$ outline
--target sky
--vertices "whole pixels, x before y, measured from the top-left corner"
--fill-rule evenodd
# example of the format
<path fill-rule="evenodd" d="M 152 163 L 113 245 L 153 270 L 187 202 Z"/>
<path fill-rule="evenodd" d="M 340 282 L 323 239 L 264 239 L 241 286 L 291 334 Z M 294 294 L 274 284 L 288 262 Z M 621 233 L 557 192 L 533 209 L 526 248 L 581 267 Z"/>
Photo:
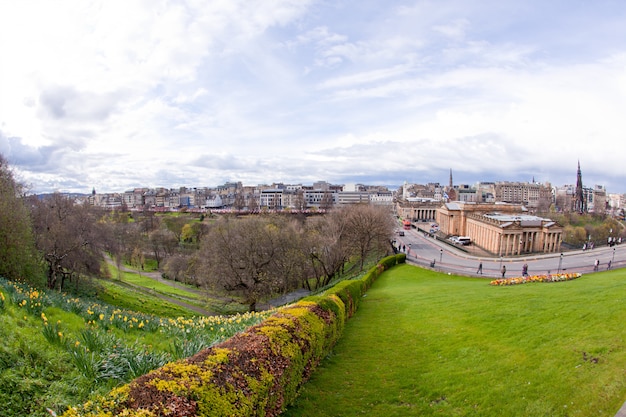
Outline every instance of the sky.
<path fill-rule="evenodd" d="M 603 185 L 611 193 L 626 193 L 626 2 L 619 0 L 411 0 L 212 0 L 208 1 L 126 0 L 0 0 L 0 151 L 12 166 L 15 176 L 33 192 L 120 192 L 137 187 L 211 187 L 235 180 L 247 185 L 279 183 L 308 184 L 321 180 L 337 184 L 358 183 L 384 185 L 437 182 L 448 185 L 451 170 L 455 184 L 472 184 L 479 181 L 548 181 L 557 186 L 575 183 L 579 161 L 585 186 Z"/>

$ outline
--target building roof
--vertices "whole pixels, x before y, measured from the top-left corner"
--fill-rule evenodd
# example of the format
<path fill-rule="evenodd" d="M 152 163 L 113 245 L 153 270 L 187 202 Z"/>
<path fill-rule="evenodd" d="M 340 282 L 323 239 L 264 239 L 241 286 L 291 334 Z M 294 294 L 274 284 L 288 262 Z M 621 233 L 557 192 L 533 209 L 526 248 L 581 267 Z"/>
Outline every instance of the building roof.
<path fill-rule="evenodd" d="M 483 215 L 486 217 L 504 223 L 509 224 L 513 222 L 519 222 L 523 226 L 541 226 L 544 221 L 551 221 L 551 220 L 536 216 L 525 214 L 512 214 L 492 213 L 488 213 Z M 504 224 L 502 225 L 504 228 Z"/>

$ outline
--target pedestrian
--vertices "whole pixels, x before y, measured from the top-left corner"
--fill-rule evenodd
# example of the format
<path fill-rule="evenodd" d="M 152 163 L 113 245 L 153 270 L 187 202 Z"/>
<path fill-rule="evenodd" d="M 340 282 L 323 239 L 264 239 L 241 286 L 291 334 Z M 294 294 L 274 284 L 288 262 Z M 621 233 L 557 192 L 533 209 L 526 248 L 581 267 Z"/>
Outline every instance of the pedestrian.
<path fill-rule="evenodd" d="M 481 274 L 482 276 L 483 271 L 483 267 L 482 262 L 480 262 L 477 270 L 477 274 Z"/>
<path fill-rule="evenodd" d="M 522 270 L 522 275 L 523 277 L 527 277 L 528 275 L 528 265 L 526 264 L 524 264 Z"/>
<path fill-rule="evenodd" d="M 594 271 L 598 271 L 599 269 L 599 263 L 600 265 L 599 259 L 596 259 L 594 263 Z"/>
<path fill-rule="evenodd" d="M 608 263 L 607 270 L 610 270 L 611 266 L 611 260 L 609 260 Z"/>
<path fill-rule="evenodd" d="M 503 265 L 501 270 L 502 278 L 505 278 L 506 271 L 506 267 L 507 266 Z"/>

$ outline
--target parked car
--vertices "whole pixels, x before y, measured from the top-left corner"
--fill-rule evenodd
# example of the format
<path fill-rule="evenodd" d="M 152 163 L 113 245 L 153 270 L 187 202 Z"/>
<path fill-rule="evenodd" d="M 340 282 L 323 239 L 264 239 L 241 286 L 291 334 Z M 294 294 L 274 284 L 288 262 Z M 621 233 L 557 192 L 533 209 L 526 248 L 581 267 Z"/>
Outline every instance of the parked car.
<path fill-rule="evenodd" d="M 464 245 L 467 245 L 471 244 L 471 238 L 466 236 L 462 236 L 457 238 L 457 243 Z"/>

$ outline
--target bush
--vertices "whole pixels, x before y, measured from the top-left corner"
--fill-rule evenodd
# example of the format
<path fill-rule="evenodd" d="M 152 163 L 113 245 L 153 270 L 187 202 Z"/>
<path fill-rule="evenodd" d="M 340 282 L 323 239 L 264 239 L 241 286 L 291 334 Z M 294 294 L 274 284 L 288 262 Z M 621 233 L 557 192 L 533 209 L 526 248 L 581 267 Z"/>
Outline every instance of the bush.
<path fill-rule="evenodd" d="M 326 295 L 335 295 L 340 298 L 344 305 L 346 318 L 350 318 L 356 311 L 364 291 L 365 282 L 362 277 L 361 279 L 341 281 L 337 284 L 325 292 Z"/>
<path fill-rule="evenodd" d="M 182 416 L 202 415 L 207 416 L 275 416 L 281 413 L 295 398 L 300 387 L 309 377 L 312 371 L 330 351 L 337 340 L 343 325 L 342 312 L 341 300 L 334 296 L 327 296 L 322 304 L 304 300 L 279 310 L 263 322 L 215 346 L 184 360 L 168 364 L 139 378 L 122 388 L 95 402 L 89 402 L 79 408 L 72 408 L 65 413 L 65 417 L 106 415 L 121 413 L 128 416 L 151 416 L 155 415 Z"/>
<path fill-rule="evenodd" d="M 110 392 L 107 396 L 68 410 L 63 417 L 88 417 L 122 415 L 129 417 L 170 416 L 277 416 L 294 401 L 300 388 L 323 358 L 329 354 L 342 333 L 346 319 L 354 314 L 366 289 L 384 270 L 404 261 L 404 257 L 391 256 L 383 260 L 360 279 L 342 281 L 321 295 L 307 297 L 294 304 L 280 309 L 262 322 L 230 338 L 191 357 L 171 363 L 140 377 L 129 384 Z"/>

